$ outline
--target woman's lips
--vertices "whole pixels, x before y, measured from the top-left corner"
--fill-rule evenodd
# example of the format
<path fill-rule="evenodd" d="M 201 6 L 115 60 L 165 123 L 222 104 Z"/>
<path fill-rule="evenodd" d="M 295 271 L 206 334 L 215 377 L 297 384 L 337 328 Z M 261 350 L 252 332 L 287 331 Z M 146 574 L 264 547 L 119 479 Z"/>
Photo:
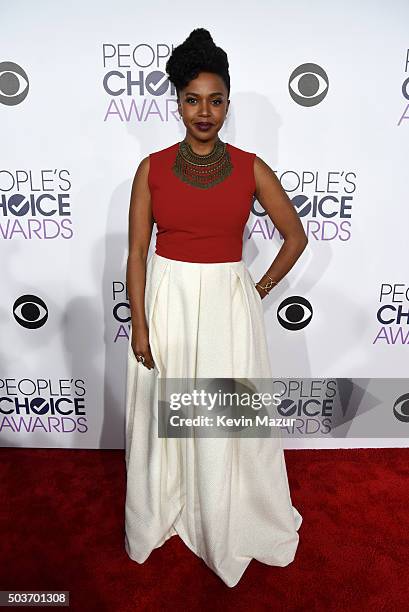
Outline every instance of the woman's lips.
<path fill-rule="evenodd" d="M 210 123 L 203 122 L 200 122 L 196 123 L 196 127 L 197 126 L 199 130 L 201 130 L 205 131 L 211 128 L 212 126 L 212 124 Z"/>

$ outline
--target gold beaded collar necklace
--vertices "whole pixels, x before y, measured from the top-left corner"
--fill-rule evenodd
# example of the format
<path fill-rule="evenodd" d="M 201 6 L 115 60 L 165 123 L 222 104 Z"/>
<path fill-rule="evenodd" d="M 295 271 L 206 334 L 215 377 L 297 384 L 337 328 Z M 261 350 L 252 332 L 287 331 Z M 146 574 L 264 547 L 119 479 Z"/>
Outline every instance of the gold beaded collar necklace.
<path fill-rule="evenodd" d="M 198 154 L 193 151 L 191 146 L 185 139 L 179 143 L 176 158 L 172 169 L 174 174 L 183 181 L 195 187 L 206 189 L 211 187 L 223 181 L 231 174 L 233 167 L 230 155 L 225 142 L 223 142 L 218 138 L 213 149 L 209 154 L 203 155 Z"/>

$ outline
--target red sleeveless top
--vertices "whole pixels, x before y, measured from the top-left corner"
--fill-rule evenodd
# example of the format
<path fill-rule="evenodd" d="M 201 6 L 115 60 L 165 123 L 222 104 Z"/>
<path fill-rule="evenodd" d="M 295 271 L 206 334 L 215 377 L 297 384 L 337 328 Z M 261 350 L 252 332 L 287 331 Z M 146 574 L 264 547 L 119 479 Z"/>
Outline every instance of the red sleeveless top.
<path fill-rule="evenodd" d="M 175 160 L 179 143 L 175 143 L 167 148 L 150 154 L 150 165 L 148 177 L 153 216 L 157 225 L 156 244 L 156 254 L 167 258 L 191 262 L 211 263 L 240 261 L 242 257 L 242 245 L 243 233 L 251 208 L 256 187 L 254 173 L 254 159 L 257 154 L 247 152 L 226 142 L 233 168 L 230 175 L 221 182 L 204 190 L 184 182 L 173 173 L 172 167 Z"/>

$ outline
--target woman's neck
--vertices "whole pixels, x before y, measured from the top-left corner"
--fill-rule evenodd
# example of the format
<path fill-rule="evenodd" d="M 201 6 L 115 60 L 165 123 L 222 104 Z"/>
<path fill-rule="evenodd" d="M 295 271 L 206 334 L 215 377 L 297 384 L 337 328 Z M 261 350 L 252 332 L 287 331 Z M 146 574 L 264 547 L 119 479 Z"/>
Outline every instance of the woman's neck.
<path fill-rule="evenodd" d="M 208 155 L 214 150 L 217 143 L 220 139 L 218 135 L 214 138 L 205 142 L 200 141 L 193 139 L 190 135 L 186 134 L 184 141 L 188 143 L 195 154 L 200 155 Z"/>

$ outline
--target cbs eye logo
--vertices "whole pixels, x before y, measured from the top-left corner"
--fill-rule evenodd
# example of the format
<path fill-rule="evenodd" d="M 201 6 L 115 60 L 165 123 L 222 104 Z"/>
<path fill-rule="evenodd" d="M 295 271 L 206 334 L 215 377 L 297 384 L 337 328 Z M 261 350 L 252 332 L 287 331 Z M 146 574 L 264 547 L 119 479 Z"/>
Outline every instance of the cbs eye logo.
<path fill-rule="evenodd" d="M 329 79 L 324 69 L 318 65 L 313 63 L 305 63 L 296 68 L 290 76 L 288 85 L 291 98 L 300 105 L 306 107 L 311 107 L 317 105 L 326 97 L 329 87 Z"/>
<path fill-rule="evenodd" d="M 16 321 L 23 327 L 30 329 L 37 329 L 43 326 L 46 322 L 48 318 L 48 310 L 47 306 L 43 300 L 37 296 L 27 294 L 18 298 L 13 305 L 13 314 Z"/>
<path fill-rule="evenodd" d="M 291 331 L 300 330 L 306 327 L 311 321 L 313 314 L 312 306 L 308 300 L 300 296 L 291 296 L 282 301 L 277 310 L 277 317 L 280 324 L 286 329 Z"/>
<path fill-rule="evenodd" d="M 0 103 L 9 106 L 19 105 L 27 96 L 29 89 L 29 82 L 27 74 L 22 67 L 15 63 L 8 61 L 4 62 L 0 62 Z"/>
<path fill-rule="evenodd" d="M 395 401 L 393 408 L 393 413 L 396 418 L 400 421 L 405 423 L 409 423 L 409 393 L 402 395 Z"/>

